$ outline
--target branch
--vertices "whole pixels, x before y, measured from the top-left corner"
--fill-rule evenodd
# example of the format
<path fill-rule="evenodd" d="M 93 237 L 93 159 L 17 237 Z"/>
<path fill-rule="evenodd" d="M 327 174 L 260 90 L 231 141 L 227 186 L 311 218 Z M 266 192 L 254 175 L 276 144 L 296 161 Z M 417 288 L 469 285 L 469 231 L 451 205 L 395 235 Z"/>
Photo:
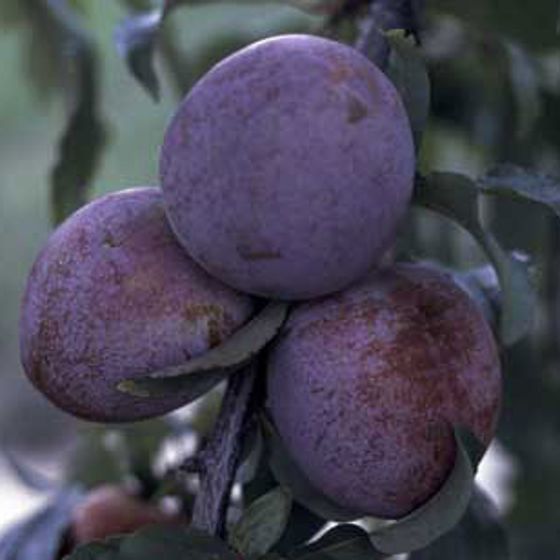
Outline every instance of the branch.
<path fill-rule="evenodd" d="M 253 413 L 257 370 L 257 365 L 253 364 L 240 372 L 231 376 L 222 403 L 219 415 L 209 440 L 196 458 L 186 461 L 179 470 L 186 472 L 198 472 L 200 476 L 200 485 L 195 502 L 192 519 L 192 526 L 213 535 L 223 537 L 225 532 L 226 514 L 232 488 L 242 449 L 242 445 L 248 423 Z"/>

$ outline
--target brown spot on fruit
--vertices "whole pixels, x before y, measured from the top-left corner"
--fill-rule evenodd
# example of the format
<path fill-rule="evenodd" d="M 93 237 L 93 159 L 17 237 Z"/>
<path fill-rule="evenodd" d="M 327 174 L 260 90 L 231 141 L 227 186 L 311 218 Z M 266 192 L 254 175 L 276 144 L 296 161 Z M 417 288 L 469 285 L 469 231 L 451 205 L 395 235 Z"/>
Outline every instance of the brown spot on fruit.
<path fill-rule="evenodd" d="M 368 114 L 368 110 L 366 105 L 360 101 L 357 97 L 348 94 L 347 107 L 347 120 L 350 124 L 354 124 L 360 121 L 365 118 Z"/>

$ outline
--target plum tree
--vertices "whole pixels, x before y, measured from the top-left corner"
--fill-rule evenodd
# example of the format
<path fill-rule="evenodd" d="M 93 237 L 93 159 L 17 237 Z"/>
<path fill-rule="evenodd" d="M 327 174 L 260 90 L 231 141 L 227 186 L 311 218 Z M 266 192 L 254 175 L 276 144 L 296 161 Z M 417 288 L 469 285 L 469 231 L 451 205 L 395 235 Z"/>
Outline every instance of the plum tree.
<path fill-rule="evenodd" d="M 29 276 L 21 310 L 20 333 L 21 360 L 26 373 L 35 386 L 60 408 L 84 419 L 106 422 L 130 421 L 160 415 L 184 404 L 185 396 L 180 394 L 162 398 L 144 399 L 121 393 L 115 386 L 124 378 L 145 375 L 155 370 L 183 362 L 224 340 L 249 317 L 253 309 L 252 299 L 231 289 L 211 277 L 192 261 L 177 242 L 166 219 L 160 190 L 155 188 L 136 188 L 105 196 L 76 212 L 55 231 L 38 257 Z"/>
<path fill-rule="evenodd" d="M 360 283 L 342 293 L 304 304 L 294 311 L 285 328 L 285 334 L 271 352 L 268 369 L 268 404 L 272 418 L 291 456 L 314 485 L 335 502 L 350 509 L 379 517 L 394 518 L 403 516 L 430 498 L 447 477 L 455 458 L 454 424 L 470 429 L 484 444 L 488 444 L 495 430 L 501 396 L 501 377 L 498 353 L 492 333 L 475 303 L 446 274 L 425 266 L 401 264 L 373 273 Z"/>
<path fill-rule="evenodd" d="M 176 234 L 191 256 L 212 275 L 240 290 L 262 296 L 284 299 L 306 299 L 342 289 L 365 274 L 380 258 L 394 238 L 397 226 L 406 209 L 412 189 L 415 158 L 410 126 L 397 91 L 383 73 L 361 53 L 337 42 L 305 35 L 287 35 L 259 41 L 220 62 L 199 81 L 183 101 L 166 132 L 160 157 L 160 173 L 166 209 Z"/>
<path fill-rule="evenodd" d="M 156 524 L 174 524 L 184 521 L 179 515 L 166 512 L 155 505 L 143 501 L 120 486 L 112 484 L 105 484 L 94 489 L 88 493 L 84 499 L 72 512 L 70 531 L 70 537 L 73 544 L 78 545 L 96 540 L 101 540 L 114 535 L 130 533 L 146 526 Z"/>

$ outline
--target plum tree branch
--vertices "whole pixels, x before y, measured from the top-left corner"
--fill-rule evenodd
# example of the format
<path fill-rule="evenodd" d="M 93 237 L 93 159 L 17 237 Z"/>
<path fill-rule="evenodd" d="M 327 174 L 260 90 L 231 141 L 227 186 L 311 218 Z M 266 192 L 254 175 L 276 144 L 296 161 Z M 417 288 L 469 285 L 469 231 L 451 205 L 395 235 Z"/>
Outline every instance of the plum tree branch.
<path fill-rule="evenodd" d="M 234 479 L 241 453 L 245 433 L 254 408 L 257 370 L 257 366 L 254 364 L 231 376 L 222 402 L 219 415 L 209 440 L 195 459 L 188 461 L 182 466 L 182 470 L 199 472 L 200 478 L 200 485 L 195 502 L 192 519 L 192 526 L 213 535 L 223 537 L 225 532 L 226 514 Z"/>

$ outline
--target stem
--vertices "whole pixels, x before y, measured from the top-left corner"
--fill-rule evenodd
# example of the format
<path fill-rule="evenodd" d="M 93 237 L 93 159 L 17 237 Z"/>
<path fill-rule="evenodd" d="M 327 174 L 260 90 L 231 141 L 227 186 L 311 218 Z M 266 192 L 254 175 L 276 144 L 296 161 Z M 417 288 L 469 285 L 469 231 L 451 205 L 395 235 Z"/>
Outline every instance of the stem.
<path fill-rule="evenodd" d="M 200 486 L 193 509 L 192 526 L 213 535 L 224 537 L 225 533 L 227 509 L 236 472 L 241 454 L 244 435 L 253 410 L 257 369 L 257 365 L 252 365 L 231 376 L 221 406 L 220 412 L 212 433 L 206 444 L 194 461 L 188 461 L 182 466 L 183 471 L 197 471 L 200 476 Z"/>

